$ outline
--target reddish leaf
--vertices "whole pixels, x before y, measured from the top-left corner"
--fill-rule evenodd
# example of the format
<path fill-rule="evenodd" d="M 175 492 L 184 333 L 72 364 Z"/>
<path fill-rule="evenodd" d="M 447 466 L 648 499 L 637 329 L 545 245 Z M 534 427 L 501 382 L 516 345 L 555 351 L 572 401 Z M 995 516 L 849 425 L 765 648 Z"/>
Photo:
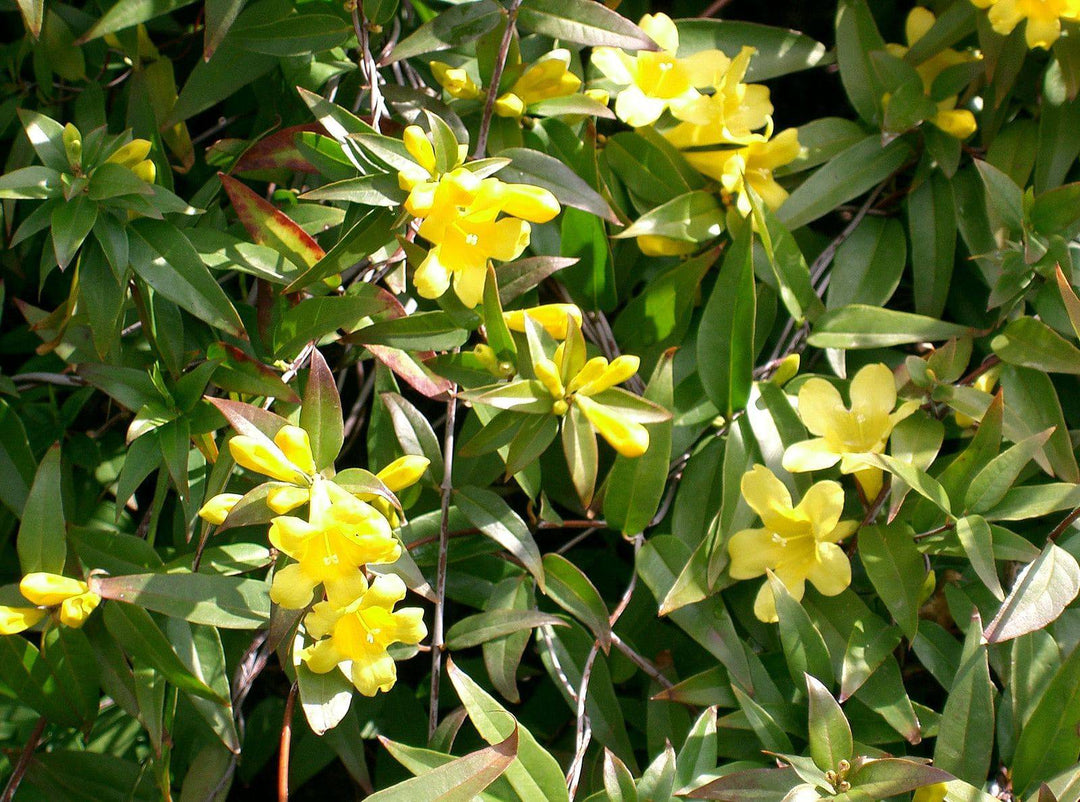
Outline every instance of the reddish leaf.
<path fill-rule="evenodd" d="M 243 435 L 254 436 L 261 435 L 272 439 L 276 434 L 288 421 L 280 416 L 268 411 L 252 405 L 220 398 L 207 398 L 207 400 L 217 408 L 236 432 Z"/>
<path fill-rule="evenodd" d="M 365 347 L 381 362 L 417 391 L 431 399 L 445 398 L 453 389 L 453 383 L 446 379 L 433 373 L 411 355 L 401 350 L 392 347 L 370 344 Z"/>
<path fill-rule="evenodd" d="M 219 177 L 238 216 L 254 242 L 274 249 L 301 268 L 312 267 L 325 256 L 325 252 L 312 237 L 303 231 L 301 227 L 286 215 L 242 183 L 220 172 Z"/>
<path fill-rule="evenodd" d="M 236 163 L 233 169 L 238 173 L 262 170 L 284 169 L 313 174 L 318 172 L 316 168 L 300 154 L 295 142 L 297 135 L 304 132 L 313 132 L 322 133 L 322 126 L 316 123 L 310 123 L 286 128 L 268 135 L 248 148 Z"/>

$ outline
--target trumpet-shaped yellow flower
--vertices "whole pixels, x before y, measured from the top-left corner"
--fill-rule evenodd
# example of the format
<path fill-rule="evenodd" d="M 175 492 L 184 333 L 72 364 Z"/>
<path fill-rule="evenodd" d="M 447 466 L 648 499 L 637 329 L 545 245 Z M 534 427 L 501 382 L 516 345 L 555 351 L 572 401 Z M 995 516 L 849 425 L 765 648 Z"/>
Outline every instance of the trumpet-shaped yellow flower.
<path fill-rule="evenodd" d="M 529 309 L 509 311 L 503 314 L 504 321 L 510 330 L 520 332 L 526 332 L 525 321 L 526 315 L 545 329 L 549 335 L 555 339 L 561 340 L 566 338 L 569 326 L 569 320 L 574 320 L 579 327 L 583 319 L 581 311 L 576 305 L 567 303 L 557 303 L 537 306 Z"/>
<path fill-rule="evenodd" d="M 424 475 L 430 465 L 430 461 L 426 457 L 415 455 L 406 455 L 396 459 L 378 472 L 376 476 L 391 492 L 396 493 L 413 485 Z"/>
<path fill-rule="evenodd" d="M 770 209 L 776 210 L 788 198 L 788 192 L 773 178 L 773 171 L 795 160 L 801 151 L 796 129 L 787 129 L 769 138 L 751 142 L 734 149 L 705 151 L 688 151 L 683 154 L 687 161 L 700 172 L 719 181 L 728 197 L 734 197 L 736 207 L 743 216 L 748 216 L 752 210 L 751 201 L 745 188 L 750 187 Z"/>
<path fill-rule="evenodd" d="M 464 68 L 456 67 L 437 61 L 431 61 L 429 65 L 436 80 L 445 91 L 453 98 L 469 100 L 476 100 L 482 98 L 484 94 L 480 86 L 472 79 Z"/>
<path fill-rule="evenodd" d="M 971 0 L 979 8 L 989 8 L 989 21 L 996 32 L 1003 35 L 1009 35 L 1019 23 L 1026 19 L 1025 39 L 1030 49 L 1038 48 L 1049 49 L 1060 36 L 1062 20 L 1080 20 L 1080 0 Z"/>
<path fill-rule="evenodd" d="M 958 139 L 965 139 L 975 132 L 977 125 L 974 115 L 968 109 L 956 109 L 958 97 L 954 95 L 937 102 L 937 112 L 930 122 L 950 135 Z M 935 80 L 945 69 L 977 59 L 977 56 L 946 48 L 915 67 L 923 83 L 924 92 L 929 96 Z M 925 35 L 935 23 L 936 17 L 930 10 L 917 6 L 908 15 L 905 26 L 905 35 L 908 46 L 892 43 L 886 46 L 888 52 L 902 59 L 911 47 Z"/>
<path fill-rule="evenodd" d="M 868 498 L 876 497 L 882 485 L 881 469 L 868 463 L 869 456 L 883 453 L 894 426 L 918 408 L 918 401 L 905 402 L 894 411 L 898 399 L 892 371 L 882 363 L 864 366 L 852 379 L 850 388 L 851 406 L 846 408 L 837 389 L 828 381 L 818 378 L 808 379 L 799 389 L 798 415 L 815 438 L 791 445 L 784 453 L 783 464 L 786 471 L 799 472 L 824 469 L 840 463 L 840 472 L 855 475 Z"/>
<path fill-rule="evenodd" d="M 524 71 L 514 83 L 509 92 L 499 97 L 496 101 L 494 109 L 498 115 L 508 117 L 520 117 L 530 105 L 547 99 L 568 96 L 576 93 L 581 85 L 581 80 L 569 70 L 570 54 L 568 50 L 560 48 L 548 53 Z"/>
<path fill-rule="evenodd" d="M 20 583 L 20 592 L 34 607 L 16 607 L 0 606 L 0 634 L 15 634 L 33 626 L 48 614 L 51 610 L 62 624 L 74 628 L 80 628 L 102 599 L 98 594 L 91 592 L 85 582 L 60 575 L 44 572 L 34 572 L 24 576 Z"/>
<path fill-rule="evenodd" d="M 406 585 L 395 575 L 377 575 L 369 586 L 361 573 L 357 596 L 347 604 L 337 605 L 330 601 L 317 603 L 305 619 L 305 629 L 317 642 L 303 651 L 302 658 L 314 673 L 327 673 L 339 667 L 362 695 L 371 697 L 382 691 L 389 691 L 396 682 L 396 665 L 386 648 L 394 643 L 417 644 L 427 635 L 423 619 L 423 610 L 419 608 L 404 608 L 394 611 L 394 605 L 405 597 Z"/>
<path fill-rule="evenodd" d="M 714 49 L 704 50 L 685 58 L 678 58 L 679 36 L 675 24 L 666 14 L 645 14 L 638 26 L 660 46 L 659 52 L 643 51 L 633 55 L 611 47 L 593 48 L 592 62 L 607 78 L 621 88 L 616 98 L 615 114 L 626 123 L 634 127 L 652 124 L 669 108 L 677 118 L 687 106 L 700 98 L 699 87 L 714 87 L 731 63 L 723 52 Z"/>
<path fill-rule="evenodd" d="M 757 464 L 741 480 L 742 497 L 761 519 L 762 528 L 741 530 L 733 535 L 728 543 L 730 577 L 737 580 L 756 578 L 771 570 L 797 600 L 802 598 L 808 580 L 824 595 L 837 595 L 847 588 L 851 580 L 851 568 L 847 556 L 837 543 L 856 531 L 858 522 L 840 520 L 845 499 L 842 487 L 835 481 L 817 482 L 808 490 L 798 505 L 794 506 L 788 489 L 769 469 Z M 775 599 L 767 581 L 758 592 L 754 606 L 755 615 L 763 622 L 777 621 Z"/>
<path fill-rule="evenodd" d="M 198 515 L 211 524 L 216 525 L 223 523 L 242 496 L 235 493 L 221 493 L 208 500 L 198 511 Z"/>
<path fill-rule="evenodd" d="M 674 146 L 681 149 L 719 144 L 742 144 L 767 137 L 752 133 L 768 125 L 773 111 L 769 89 L 763 85 L 742 83 L 752 55 L 757 51 L 750 47 L 743 47 L 721 76 L 712 94 L 704 94 L 680 108 L 677 117 L 683 122 L 663 134 Z"/>
<path fill-rule="evenodd" d="M 270 544 L 297 561 L 284 567 L 275 573 L 270 595 L 273 601 L 288 609 L 301 609 L 308 604 L 316 586 L 322 584 L 329 599 L 337 604 L 346 604 L 356 597 L 358 584 L 362 579 L 361 566 L 370 563 L 392 563 L 400 556 L 400 544 L 394 537 L 387 519 L 373 507 L 327 480 L 318 479 L 311 489 L 309 521 L 288 515 L 273 518 L 269 533 Z"/>
<path fill-rule="evenodd" d="M 571 404 L 576 404 L 595 431 L 599 434 L 620 454 L 627 457 L 641 456 L 649 447 L 649 434 L 645 427 L 591 397 L 624 382 L 636 374 L 640 363 L 639 357 L 623 354 L 610 362 L 605 357 L 595 357 L 579 365 L 569 353 L 583 353 L 584 349 L 567 348 L 560 344 L 552 361 L 542 356 L 534 365 L 534 372 L 554 400 L 552 411 L 557 415 L 565 415 Z M 580 338 L 580 330 L 574 331 Z"/>
<path fill-rule="evenodd" d="M 310 485 L 315 467 L 307 432 L 299 427 L 286 425 L 279 430 L 272 441 L 268 438 L 251 435 L 236 435 L 229 442 L 229 450 L 237 464 L 242 467 L 285 483 L 302 486 Z"/>

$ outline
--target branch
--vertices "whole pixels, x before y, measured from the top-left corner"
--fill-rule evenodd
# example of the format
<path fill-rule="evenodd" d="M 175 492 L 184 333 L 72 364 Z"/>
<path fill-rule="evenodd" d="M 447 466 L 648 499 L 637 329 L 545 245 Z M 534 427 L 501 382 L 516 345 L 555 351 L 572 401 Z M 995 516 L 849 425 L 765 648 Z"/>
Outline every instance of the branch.
<path fill-rule="evenodd" d="M 522 0 L 512 0 L 507 11 L 506 25 L 495 62 L 485 101 L 482 119 L 473 155 L 475 159 L 483 158 L 486 154 L 487 143 L 494 107 L 513 36 L 518 13 Z"/>
<path fill-rule="evenodd" d="M 284 715 L 279 748 L 278 781 L 278 802 L 288 802 L 289 792 L 289 767 L 291 743 L 292 723 L 296 696 L 298 689 L 298 682 L 293 682 L 288 695 Z"/>
<path fill-rule="evenodd" d="M 46 718 L 42 716 L 38 720 L 16 764 L 0 799 L 0 802 L 11 802 L 20 784 L 32 761 L 34 753 L 39 744 L 47 722 Z"/>

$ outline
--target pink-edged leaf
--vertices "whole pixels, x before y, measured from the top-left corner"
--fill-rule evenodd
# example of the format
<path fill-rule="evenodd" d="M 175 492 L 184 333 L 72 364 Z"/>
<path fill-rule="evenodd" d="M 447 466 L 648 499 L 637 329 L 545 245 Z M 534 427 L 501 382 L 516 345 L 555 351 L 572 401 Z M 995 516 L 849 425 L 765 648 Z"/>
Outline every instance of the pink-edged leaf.
<path fill-rule="evenodd" d="M 238 434 L 250 436 L 263 436 L 272 439 L 282 427 L 289 423 L 286 419 L 273 413 L 253 405 L 220 398 L 208 397 L 206 400 L 213 404 Z"/>
<path fill-rule="evenodd" d="M 323 127 L 315 122 L 286 128 L 268 135 L 248 148 L 236 163 L 233 169 L 238 173 L 262 170 L 284 169 L 313 174 L 318 172 L 317 168 L 302 156 L 296 145 L 297 134 L 308 132 L 323 133 Z"/>
<path fill-rule="evenodd" d="M 333 480 L 335 484 L 353 494 L 361 497 L 376 496 L 386 501 L 400 512 L 402 511 L 401 503 L 395 494 L 374 474 L 362 468 L 348 468 L 334 475 Z"/>
<path fill-rule="evenodd" d="M 207 352 L 208 357 L 213 359 L 220 355 L 223 360 L 216 370 L 212 379 L 213 383 L 225 390 L 256 395 L 270 396 L 289 403 L 299 403 L 300 399 L 293 389 L 283 382 L 279 372 L 251 356 L 238 347 L 222 342 L 217 342 L 208 347 Z"/>
<path fill-rule="evenodd" d="M 418 392 L 429 398 L 438 399 L 447 397 L 453 390 L 453 383 L 446 379 L 431 372 L 423 363 L 418 361 L 411 355 L 399 349 L 374 344 L 365 346 L 377 359 Z"/>
<path fill-rule="evenodd" d="M 226 518 L 217 528 L 218 532 L 237 527 L 269 523 L 277 514 L 270 509 L 266 500 L 271 489 L 287 486 L 283 483 L 273 482 L 264 482 L 245 494 L 230 511 Z"/>
<path fill-rule="evenodd" d="M 311 268 L 325 256 L 325 251 L 297 223 L 242 183 L 220 172 L 219 177 L 241 222 L 255 243 L 272 248 L 301 268 Z"/>
<path fill-rule="evenodd" d="M 341 402 L 334 376 L 321 353 L 315 348 L 310 356 L 310 368 L 304 393 L 300 416 L 300 426 L 308 432 L 317 470 L 321 470 L 332 466 L 344 442 L 344 428 Z"/>

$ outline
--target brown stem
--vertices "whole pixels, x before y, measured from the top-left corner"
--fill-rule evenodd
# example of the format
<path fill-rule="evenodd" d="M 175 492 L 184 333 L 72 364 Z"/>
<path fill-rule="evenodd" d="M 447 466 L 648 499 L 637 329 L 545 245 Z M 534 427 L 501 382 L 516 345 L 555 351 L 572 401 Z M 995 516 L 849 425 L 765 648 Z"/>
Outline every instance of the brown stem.
<path fill-rule="evenodd" d="M 298 682 L 293 682 L 288 695 L 284 714 L 279 747 L 278 780 L 278 802 L 288 802 L 289 794 L 289 766 L 291 745 L 292 723 L 296 696 L 298 691 Z"/>
<path fill-rule="evenodd" d="M 473 155 L 477 159 L 482 158 L 486 155 L 487 141 L 496 100 L 514 32 L 518 13 L 522 0 L 512 0 L 507 10 L 506 25 L 494 65 L 493 71 L 485 100 L 482 119 Z"/>
<path fill-rule="evenodd" d="M 452 490 L 454 436 L 457 408 L 456 387 L 448 402 L 444 433 L 443 456 L 444 461 L 441 488 L 441 516 L 435 592 L 436 596 L 432 632 L 432 666 L 429 711 L 429 739 L 433 736 L 438 724 L 438 709 L 444 642 L 444 618 L 449 539 L 449 512 Z"/>
<path fill-rule="evenodd" d="M 32 761 L 34 753 L 39 744 L 47 722 L 46 718 L 42 715 L 37 722 L 16 764 L 0 799 L 0 802 L 11 802 L 20 784 Z"/>
<path fill-rule="evenodd" d="M 1068 529 L 1070 525 L 1080 517 L 1080 506 L 1068 514 L 1051 532 L 1047 538 L 1048 542 L 1054 542 L 1062 533 Z"/>

